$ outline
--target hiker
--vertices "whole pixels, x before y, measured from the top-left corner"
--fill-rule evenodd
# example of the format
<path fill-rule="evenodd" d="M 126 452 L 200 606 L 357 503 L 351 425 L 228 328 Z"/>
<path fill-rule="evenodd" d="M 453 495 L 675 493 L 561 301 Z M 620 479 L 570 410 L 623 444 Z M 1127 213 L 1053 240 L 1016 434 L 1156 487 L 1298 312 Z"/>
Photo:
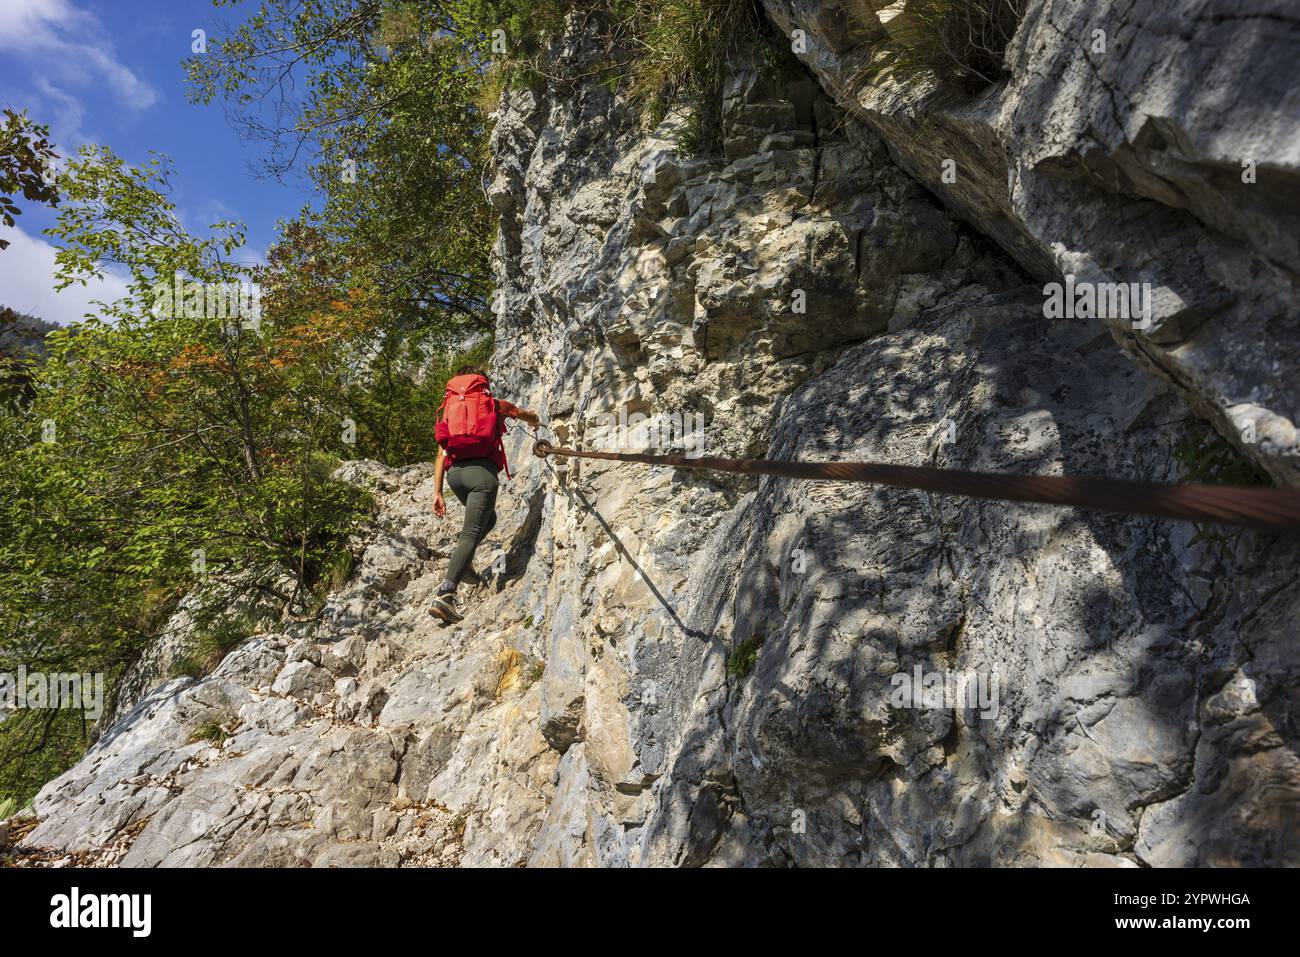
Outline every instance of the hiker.
<path fill-rule="evenodd" d="M 482 369 L 462 366 L 448 383 L 434 434 L 439 446 L 435 467 L 435 494 L 432 511 L 441 519 L 447 512 L 443 492 L 444 471 L 453 493 L 465 508 L 464 525 L 450 557 L 444 582 L 439 584 L 429 612 L 449 624 L 460 621 L 463 616 L 457 607 L 455 593 L 461 578 L 479 579 L 471 566 L 472 557 L 478 545 L 497 522 L 495 506 L 498 489 L 498 473 L 502 468 L 510 478 L 502 439 L 506 430 L 505 418 L 519 419 L 535 427 L 539 425 L 538 414 L 492 396 L 488 376 Z"/>

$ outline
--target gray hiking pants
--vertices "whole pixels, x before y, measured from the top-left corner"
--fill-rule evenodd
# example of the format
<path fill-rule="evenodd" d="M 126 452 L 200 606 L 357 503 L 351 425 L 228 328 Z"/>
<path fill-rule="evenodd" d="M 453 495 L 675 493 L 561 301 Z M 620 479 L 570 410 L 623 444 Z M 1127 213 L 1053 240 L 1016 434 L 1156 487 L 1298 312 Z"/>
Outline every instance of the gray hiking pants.
<path fill-rule="evenodd" d="M 452 492 L 465 508 L 464 525 L 451 555 L 444 583 L 458 584 L 469 566 L 475 551 L 482 540 L 495 526 L 497 519 L 495 507 L 499 484 L 497 467 L 490 459 L 480 458 L 456 462 L 446 473 L 446 481 Z"/>

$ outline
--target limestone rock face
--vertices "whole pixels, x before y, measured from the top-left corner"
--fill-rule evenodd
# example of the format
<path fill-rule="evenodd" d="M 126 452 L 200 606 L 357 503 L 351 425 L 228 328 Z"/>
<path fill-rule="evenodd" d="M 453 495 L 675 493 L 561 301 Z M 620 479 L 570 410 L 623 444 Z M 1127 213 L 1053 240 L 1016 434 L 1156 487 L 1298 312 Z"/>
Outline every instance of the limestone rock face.
<path fill-rule="evenodd" d="M 1149 283 L 1153 308 L 1137 329 L 1126 317 L 1107 320 L 1120 345 L 1181 390 L 1185 400 L 1280 482 L 1300 485 L 1300 397 L 1293 372 L 1300 360 L 1296 278 L 1300 271 L 1300 90 L 1293 81 L 1299 37 L 1293 3 L 1265 0 L 1245 8 L 1231 0 L 1099 0 L 1089 3 L 1022 0 L 1023 18 L 1005 54 L 1009 79 L 968 97 L 940 92 L 932 76 L 863 81 L 894 16 L 907 17 L 906 0 L 896 3 L 795 0 L 763 0 L 771 16 L 785 31 L 805 30 L 802 58 L 838 103 L 883 136 L 896 160 L 959 216 L 996 241 L 1041 282 L 1072 274 L 1081 281 Z"/>
<path fill-rule="evenodd" d="M 242 591 L 232 584 L 216 583 L 205 589 L 197 589 L 183 597 L 155 640 L 148 645 L 138 660 L 131 665 L 119 681 L 111 721 L 117 722 L 130 713 L 150 690 L 186 670 L 197 651 L 195 646 L 202 632 L 235 629 L 277 619 L 284 604 L 268 593 Z M 291 579 L 287 588 L 280 582 L 279 594 L 288 594 L 292 589 Z"/>
<path fill-rule="evenodd" d="M 825 482 L 756 481 L 686 470 L 531 456 L 533 437 L 516 425 L 506 444 L 515 475 L 499 496 L 500 521 L 474 561 L 482 576 L 462 624 L 445 628 L 425 612 L 459 527 L 459 508 L 441 523 L 431 514 L 432 467 L 346 463 L 338 477 L 373 489 L 379 508 L 348 583 L 330 597 L 319 621 L 250 637 L 210 677 L 162 683 L 105 733 L 83 761 L 42 790 L 27 846 L 128 864 L 623 866 L 1300 864 L 1292 821 L 1300 798 L 1293 714 L 1299 682 L 1297 544 L 1250 532 L 1204 537 L 1188 524 Z M 1046 320 L 1034 271 L 952 216 L 890 158 L 900 148 L 849 116 L 807 79 L 778 83 L 739 68 L 725 91 L 724 155 L 692 158 L 677 147 L 680 114 L 645 132 L 624 100 L 599 82 L 508 92 L 497 118 L 491 203 L 499 211 L 497 392 L 541 413 L 547 437 L 569 446 L 820 460 L 873 460 L 994 471 L 1178 480 L 1174 446 L 1197 423 L 1195 395 L 1149 373 L 1099 320 Z M 872 34 L 864 2 L 794 8 L 839 57 Z M 589 40 L 573 32 L 555 47 L 555 75 L 582 75 Z"/>

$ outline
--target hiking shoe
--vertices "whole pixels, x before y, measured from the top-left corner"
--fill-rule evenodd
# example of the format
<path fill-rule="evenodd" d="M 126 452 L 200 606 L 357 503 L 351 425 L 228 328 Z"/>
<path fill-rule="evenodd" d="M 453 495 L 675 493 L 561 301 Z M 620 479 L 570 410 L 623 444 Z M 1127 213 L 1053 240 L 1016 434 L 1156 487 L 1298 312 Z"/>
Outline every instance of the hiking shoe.
<path fill-rule="evenodd" d="M 432 615 L 449 624 L 461 621 L 463 617 L 457 607 L 454 594 L 442 594 L 434 597 L 429 610 Z"/>

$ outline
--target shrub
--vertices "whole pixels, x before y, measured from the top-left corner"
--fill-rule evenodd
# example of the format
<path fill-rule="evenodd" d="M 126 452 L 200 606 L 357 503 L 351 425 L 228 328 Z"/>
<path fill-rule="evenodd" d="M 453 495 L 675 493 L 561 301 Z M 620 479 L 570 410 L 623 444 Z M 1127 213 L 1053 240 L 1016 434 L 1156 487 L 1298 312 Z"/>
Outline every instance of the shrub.
<path fill-rule="evenodd" d="M 1181 466 L 1183 480 L 1205 484 L 1218 485 L 1260 486 L 1272 484 L 1265 473 L 1242 456 L 1239 451 L 1208 426 L 1196 424 L 1183 436 L 1173 451 L 1174 460 Z"/>
<path fill-rule="evenodd" d="M 1274 484 L 1265 473 L 1241 455 L 1239 451 L 1206 424 L 1195 423 L 1175 446 L 1173 457 L 1181 469 L 1181 481 L 1212 485 L 1267 486 Z M 1190 544 L 1209 544 L 1222 558 L 1226 558 L 1233 544 L 1240 537 L 1241 529 L 1232 532 L 1218 526 L 1197 523 Z"/>

